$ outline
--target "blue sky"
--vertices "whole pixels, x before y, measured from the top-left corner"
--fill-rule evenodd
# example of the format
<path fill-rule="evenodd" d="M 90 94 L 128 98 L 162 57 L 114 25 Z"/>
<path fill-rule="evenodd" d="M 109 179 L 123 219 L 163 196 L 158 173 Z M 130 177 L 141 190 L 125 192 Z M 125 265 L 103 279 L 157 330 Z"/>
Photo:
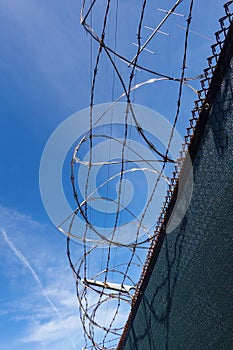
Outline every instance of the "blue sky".
<path fill-rule="evenodd" d="M 39 167 L 41 155 L 49 137 L 56 127 L 69 116 L 88 106 L 90 95 L 90 40 L 79 23 L 79 13 L 82 1 L 68 0 L 0 0 L 0 62 L 1 140 L 0 155 L 1 159 L 0 188 L 0 277 L 1 281 L 0 302 L 0 346 L 1 350 L 74 349 L 81 349 L 82 341 L 82 330 L 79 318 L 75 293 L 75 283 L 66 256 L 65 237 L 54 228 L 43 207 L 39 189 Z M 158 71 L 180 75 L 179 54 L 184 46 L 178 47 L 175 35 L 170 38 L 163 37 L 149 46 L 150 50 L 158 51 L 155 56 L 143 52 L 144 61 Z M 143 88 L 135 94 L 135 102 L 155 109 L 171 120 L 177 98 L 170 83 L 161 82 L 156 85 Z M 224 13 L 222 6 L 224 2 L 219 0 L 195 0 L 193 22 L 191 29 L 213 40 L 213 33 L 219 29 L 218 20 Z M 187 76 L 194 76 L 201 73 L 206 66 L 206 59 L 211 53 L 210 49 L 211 41 L 191 33 L 192 42 L 188 59 Z M 130 56 L 136 48 L 130 43 L 133 25 L 128 23 L 126 14 L 132 10 L 132 19 L 137 12 L 136 6 L 132 7 L 132 1 L 125 1 L 120 7 L 118 48 L 125 54 Z M 107 65 L 107 60 L 102 60 L 97 84 L 96 103 L 102 103 L 111 101 L 112 77 L 112 68 Z M 178 131 L 183 135 L 186 125 L 186 121 L 193 106 L 192 102 L 197 96 L 187 88 L 187 101 L 182 111 L 182 117 L 178 124 Z M 170 8 L 174 1 L 159 1 L 149 2 L 154 11 L 148 11 L 146 25 L 155 26 L 159 15 L 155 8 Z M 165 30 L 181 37 L 185 33 L 175 25 L 185 25 L 185 19 L 173 18 Z M 101 1 L 94 13 L 94 25 L 98 27 L 103 7 Z M 149 75 L 137 72 L 137 83 L 149 79 Z M 115 97 L 122 93 L 120 85 L 116 82 Z M 189 2 L 184 0 L 180 11 L 187 11 Z M 127 75 L 127 65 L 120 63 L 123 76 Z M 127 29 L 129 34 L 129 42 L 123 40 Z M 81 247 L 77 246 L 77 255 L 81 251 Z M 110 38 L 114 35 L 109 28 Z M 94 53 L 97 46 L 93 43 Z"/>

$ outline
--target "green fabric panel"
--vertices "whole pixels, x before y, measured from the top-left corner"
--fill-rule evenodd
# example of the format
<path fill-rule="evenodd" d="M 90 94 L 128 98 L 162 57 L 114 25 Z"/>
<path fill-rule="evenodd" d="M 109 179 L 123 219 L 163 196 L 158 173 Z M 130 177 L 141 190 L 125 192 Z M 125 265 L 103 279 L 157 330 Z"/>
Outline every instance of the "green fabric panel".
<path fill-rule="evenodd" d="M 213 350 L 228 350 L 233 348 L 233 269 L 232 264 L 233 238 L 233 137 L 233 59 L 215 100 L 197 156 L 194 163 L 194 189 L 190 206 L 180 226 L 174 231 L 166 236 L 161 251 L 136 315 L 130 327 L 129 332 L 122 350 Z"/>

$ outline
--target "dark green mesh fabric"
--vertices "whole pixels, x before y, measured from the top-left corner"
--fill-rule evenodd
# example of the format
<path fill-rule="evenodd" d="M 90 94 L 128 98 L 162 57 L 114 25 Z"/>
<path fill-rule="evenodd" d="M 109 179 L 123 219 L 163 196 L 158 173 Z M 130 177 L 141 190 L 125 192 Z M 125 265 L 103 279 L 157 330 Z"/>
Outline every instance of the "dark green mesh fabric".
<path fill-rule="evenodd" d="M 142 298 L 136 315 L 131 325 L 122 350 L 205 350 L 209 349 L 218 350 L 228 350 L 233 349 L 233 269 L 232 265 L 233 253 L 233 131 L 233 59 L 215 100 L 201 144 L 194 163 L 194 190 L 190 206 L 184 219 L 178 228 L 166 236 L 157 261 L 144 294 Z"/>

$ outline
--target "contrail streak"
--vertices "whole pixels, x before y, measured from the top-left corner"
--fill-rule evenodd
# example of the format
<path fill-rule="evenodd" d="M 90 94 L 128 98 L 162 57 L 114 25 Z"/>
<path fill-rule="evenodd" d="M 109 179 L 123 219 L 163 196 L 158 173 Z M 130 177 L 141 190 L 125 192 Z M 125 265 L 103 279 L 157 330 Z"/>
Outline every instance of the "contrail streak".
<path fill-rule="evenodd" d="M 39 278 L 39 277 L 33 268 L 28 261 L 26 257 L 22 254 L 20 250 L 17 249 L 13 243 L 9 238 L 6 232 L 2 227 L 1 230 L 3 237 L 5 241 L 8 245 L 9 247 L 22 264 L 24 266 L 30 271 L 35 281 L 38 285 L 40 288 L 45 298 L 53 310 L 57 315 L 62 322 L 63 323 L 63 327 L 66 329 L 62 315 L 58 309 L 54 304 L 48 295 Z M 73 342 L 73 346 L 74 350 L 77 348 L 75 346 Z"/>

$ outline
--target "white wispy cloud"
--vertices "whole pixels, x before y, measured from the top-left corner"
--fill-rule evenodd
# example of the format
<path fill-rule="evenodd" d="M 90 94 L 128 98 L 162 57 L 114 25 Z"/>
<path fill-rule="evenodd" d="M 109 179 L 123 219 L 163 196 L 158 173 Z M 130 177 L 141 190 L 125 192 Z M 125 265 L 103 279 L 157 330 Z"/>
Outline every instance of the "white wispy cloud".
<path fill-rule="evenodd" d="M 1 229 L 2 235 L 6 243 L 7 243 L 9 247 L 12 251 L 18 258 L 23 265 L 29 270 L 33 277 L 35 281 L 38 285 L 42 292 L 45 298 L 53 310 L 62 321 L 62 316 L 60 312 L 49 297 L 39 278 L 39 277 L 24 255 L 23 256 L 22 252 L 17 249 L 13 243 L 9 238 L 5 230 L 3 229 Z"/>
<path fill-rule="evenodd" d="M 19 260 L 22 265 L 28 269 L 37 285 L 38 285 L 44 297 L 54 312 L 59 318 L 59 323 L 57 320 L 53 319 L 46 324 L 41 325 L 37 325 L 36 332 L 32 333 L 27 339 L 27 342 L 38 341 L 50 340 L 50 341 L 54 339 L 54 336 L 57 340 L 59 338 L 59 334 L 67 333 L 68 328 L 70 333 L 70 318 L 64 320 L 62 314 L 53 302 L 49 296 L 46 290 L 42 284 L 38 275 L 22 252 L 16 248 L 14 244 L 10 239 L 7 234 L 5 230 L 1 228 L 1 232 L 4 239 L 7 244 L 12 251 Z M 77 349 L 74 343 L 71 339 L 73 345 L 73 349 Z M 60 333 L 61 329 L 63 332 Z M 73 321 L 73 316 L 72 319 Z"/>
<path fill-rule="evenodd" d="M 49 321 L 44 323 L 36 322 L 35 323 L 31 330 L 30 334 L 23 338 L 23 342 L 28 343 L 39 342 L 44 343 L 51 344 L 51 342 L 57 342 L 64 338 L 69 337 L 71 333 L 77 331 L 77 318 L 74 316 L 70 316 L 63 320 L 57 320 L 53 319 Z M 75 344 L 74 347 L 76 349 Z"/>
<path fill-rule="evenodd" d="M 14 350 L 21 349 L 23 344 L 33 350 L 64 349 L 69 350 L 80 349 L 82 344 L 82 326 L 78 314 L 77 300 L 75 292 L 75 284 L 68 266 L 65 253 L 65 245 L 63 251 L 63 237 L 53 232 L 46 226 L 34 220 L 29 216 L 20 213 L 16 210 L 9 208 L 0 205 L 0 237 L 1 255 L 0 259 L 1 273 L 7 286 L 7 295 L 2 288 L 0 294 L 1 303 L 0 320 L 9 325 L 9 330 L 20 324 L 22 331 L 8 339 L 0 340 L 0 348 L 6 349 L 5 342 L 7 341 L 7 348 Z M 57 245 L 57 241 L 62 243 Z"/>

